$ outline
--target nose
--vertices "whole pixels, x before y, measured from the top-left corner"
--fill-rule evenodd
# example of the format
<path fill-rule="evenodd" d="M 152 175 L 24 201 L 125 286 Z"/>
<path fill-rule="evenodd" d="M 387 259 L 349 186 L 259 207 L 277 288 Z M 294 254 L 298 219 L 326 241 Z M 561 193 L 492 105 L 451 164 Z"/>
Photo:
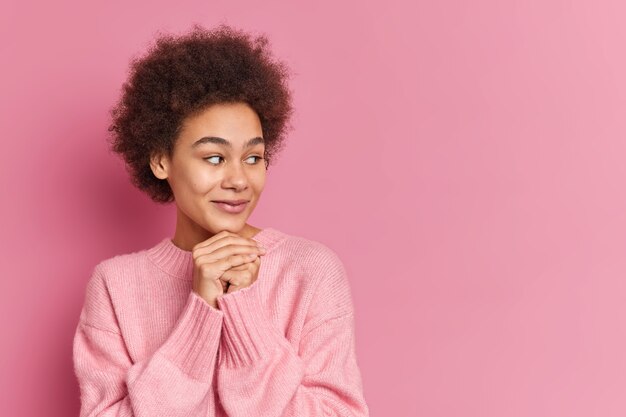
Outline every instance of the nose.
<path fill-rule="evenodd" d="M 237 190 L 241 190 L 247 188 L 248 181 L 245 169 L 241 163 L 234 163 L 228 164 L 225 170 L 225 175 L 223 181 L 223 186 L 226 188 L 234 188 Z"/>

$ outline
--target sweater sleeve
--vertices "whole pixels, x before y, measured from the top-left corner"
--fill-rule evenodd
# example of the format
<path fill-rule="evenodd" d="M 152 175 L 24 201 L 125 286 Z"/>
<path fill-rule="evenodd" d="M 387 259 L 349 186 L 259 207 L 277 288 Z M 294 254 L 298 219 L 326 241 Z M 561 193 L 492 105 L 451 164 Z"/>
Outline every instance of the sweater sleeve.
<path fill-rule="evenodd" d="M 224 313 L 224 319 L 216 373 L 216 387 L 221 405 L 230 417 L 241 417 L 255 415 L 267 417 L 304 417 L 323 416 L 366 417 L 370 414 L 364 398 L 362 381 L 356 358 L 353 304 L 344 267 L 337 256 L 331 251 L 331 257 L 319 267 L 321 278 L 312 297 L 299 346 L 296 350 L 278 328 L 271 322 L 260 297 L 258 280 L 249 286 L 218 298 L 218 306 Z"/>
<path fill-rule="evenodd" d="M 150 356 L 134 363 L 129 355 L 118 325 L 105 281 L 97 271 L 97 267 L 87 286 L 85 301 L 73 341 L 73 353 L 74 371 L 79 383 L 81 404 L 80 417 L 111 416 L 130 416 L 143 417 L 166 416 L 202 416 L 206 415 L 223 320 L 223 313 L 211 306 L 192 290 L 175 326 L 163 344 Z"/>

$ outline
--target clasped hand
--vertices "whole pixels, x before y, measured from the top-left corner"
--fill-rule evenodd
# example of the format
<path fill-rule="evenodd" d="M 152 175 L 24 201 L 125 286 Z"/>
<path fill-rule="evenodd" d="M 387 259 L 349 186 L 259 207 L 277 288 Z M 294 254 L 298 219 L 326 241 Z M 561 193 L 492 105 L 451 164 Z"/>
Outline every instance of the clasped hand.
<path fill-rule="evenodd" d="M 265 254 L 265 250 L 254 239 L 246 238 L 232 232 L 222 231 L 208 239 L 195 245 L 192 250 L 192 254 L 194 262 L 193 275 L 193 290 L 214 307 L 217 308 L 217 299 L 221 296 L 249 286 L 257 280 L 260 263 L 260 257 Z"/>

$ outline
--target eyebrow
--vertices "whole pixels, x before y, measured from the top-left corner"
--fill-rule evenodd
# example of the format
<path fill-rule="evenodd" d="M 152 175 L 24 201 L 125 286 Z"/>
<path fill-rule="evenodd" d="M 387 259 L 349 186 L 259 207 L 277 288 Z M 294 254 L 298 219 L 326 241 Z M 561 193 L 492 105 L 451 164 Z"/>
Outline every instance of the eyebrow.
<path fill-rule="evenodd" d="M 192 148 L 196 147 L 203 144 L 210 143 L 225 146 L 232 148 L 232 144 L 227 140 L 223 138 L 212 136 L 207 136 L 199 139 L 192 144 Z M 258 144 L 264 144 L 264 139 L 261 137 L 255 137 L 249 140 L 248 140 L 244 147 L 244 148 L 248 148 Z"/>

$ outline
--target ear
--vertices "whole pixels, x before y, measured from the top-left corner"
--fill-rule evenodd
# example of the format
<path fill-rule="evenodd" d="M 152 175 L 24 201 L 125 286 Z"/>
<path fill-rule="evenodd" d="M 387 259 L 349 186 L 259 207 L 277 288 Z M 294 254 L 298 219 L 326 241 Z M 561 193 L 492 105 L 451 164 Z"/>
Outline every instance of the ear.
<path fill-rule="evenodd" d="M 153 173 L 156 177 L 160 179 L 164 179 L 168 178 L 169 160 L 167 156 L 161 153 L 157 154 L 153 154 L 150 159 L 150 166 Z"/>

